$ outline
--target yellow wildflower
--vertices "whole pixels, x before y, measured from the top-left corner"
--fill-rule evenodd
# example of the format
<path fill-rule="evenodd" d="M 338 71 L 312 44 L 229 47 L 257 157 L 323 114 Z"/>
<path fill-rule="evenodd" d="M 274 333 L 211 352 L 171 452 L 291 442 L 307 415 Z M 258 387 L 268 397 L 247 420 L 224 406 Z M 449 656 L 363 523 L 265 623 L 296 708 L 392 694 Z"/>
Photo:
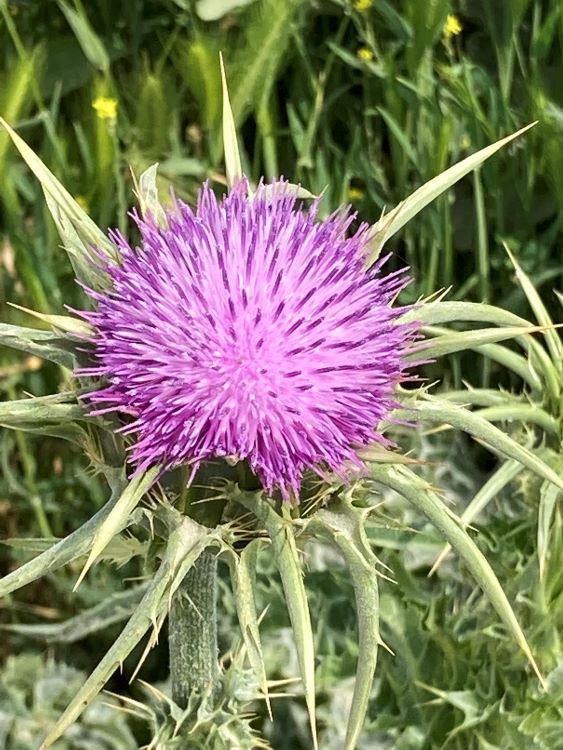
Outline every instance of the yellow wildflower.
<path fill-rule="evenodd" d="M 372 50 L 365 46 L 360 48 L 357 52 L 357 57 L 361 60 L 366 62 L 370 61 L 374 59 L 374 54 Z"/>
<path fill-rule="evenodd" d="M 76 195 L 75 198 L 76 203 L 87 213 L 89 212 L 89 203 L 87 199 L 84 195 Z"/>
<path fill-rule="evenodd" d="M 103 97 L 98 97 L 92 101 L 92 105 L 98 117 L 103 120 L 116 120 L 118 105 L 118 101 L 114 98 L 101 96 Z"/>
<path fill-rule="evenodd" d="M 364 196 L 364 192 L 361 188 L 353 186 L 348 187 L 348 199 L 351 203 L 358 202 L 362 200 Z"/>
<path fill-rule="evenodd" d="M 354 5 L 354 9 L 359 12 L 364 13 L 368 11 L 373 4 L 373 0 L 355 0 Z"/>
<path fill-rule="evenodd" d="M 465 151 L 469 150 L 472 144 L 471 145 L 471 140 L 468 134 L 464 134 L 461 139 L 460 143 L 461 149 Z"/>
<path fill-rule="evenodd" d="M 446 22 L 443 28 L 443 34 L 446 39 L 450 39 L 452 36 L 456 36 L 460 34 L 463 28 L 463 26 L 461 22 L 457 16 L 450 14 L 447 18 Z"/>

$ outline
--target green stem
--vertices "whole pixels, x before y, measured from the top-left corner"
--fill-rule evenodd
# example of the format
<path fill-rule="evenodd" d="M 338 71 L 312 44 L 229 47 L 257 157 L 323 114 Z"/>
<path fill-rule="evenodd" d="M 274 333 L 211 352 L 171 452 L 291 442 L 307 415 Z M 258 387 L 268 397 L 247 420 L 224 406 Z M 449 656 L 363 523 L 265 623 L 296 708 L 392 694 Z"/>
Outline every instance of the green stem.
<path fill-rule="evenodd" d="M 217 557 L 212 551 L 204 551 L 190 570 L 173 596 L 169 619 L 169 644 L 170 668 L 173 700 L 184 709 L 187 705 L 190 695 L 195 694 L 201 696 L 207 693 L 213 694 L 219 685 L 219 675 L 217 635 Z"/>

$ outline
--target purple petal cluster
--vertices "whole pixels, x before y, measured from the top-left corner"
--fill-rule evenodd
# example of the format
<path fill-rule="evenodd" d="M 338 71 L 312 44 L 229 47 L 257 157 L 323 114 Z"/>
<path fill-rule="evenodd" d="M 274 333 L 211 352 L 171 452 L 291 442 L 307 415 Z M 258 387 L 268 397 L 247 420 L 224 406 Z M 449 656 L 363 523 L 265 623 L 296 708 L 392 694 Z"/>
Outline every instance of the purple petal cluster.
<path fill-rule="evenodd" d="M 77 372 L 101 378 L 103 387 L 87 395 L 95 413 L 116 412 L 127 416 L 122 432 L 132 435 L 131 461 L 141 468 L 161 464 L 167 468 L 227 455 L 247 460 L 268 491 L 278 487 L 286 498 L 290 489 L 297 493 L 305 469 L 341 471 L 347 459 L 359 464 L 356 449 L 374 441 L 385 442 L 376 428 L 394 406 L 393 387 L 405 377 L 405 354 L 414 335 L 413 328 L 398 321 L 405 309 L 390 304 L 408 279 L 403 271 L 382 275 L 382 260 L 367 272 L 364 260 L 369 240 L 367 224 L 350 233 L 353 215 L 343 210 L 322 221 L 316 218 L 316 203 L 307 211 L 296 201 L 295 190 L 283 181 L 262 187 L 251 197 L 245 180 L 220 201 L 207 185 L 202 188 L 195 211 L 179 200 L 167 217 L 167 228 L 160 228 L 151 220 L 136 219 L 141 236 L 140 246 L 133 249 L 119 232 L 111 235 L 122 260 L 105 265 L 113 283 L 107 292 L 86 291 L 96 301 L 96 310 L 83 315 L 96 328 L 92 343 L 95 366 Z"/>

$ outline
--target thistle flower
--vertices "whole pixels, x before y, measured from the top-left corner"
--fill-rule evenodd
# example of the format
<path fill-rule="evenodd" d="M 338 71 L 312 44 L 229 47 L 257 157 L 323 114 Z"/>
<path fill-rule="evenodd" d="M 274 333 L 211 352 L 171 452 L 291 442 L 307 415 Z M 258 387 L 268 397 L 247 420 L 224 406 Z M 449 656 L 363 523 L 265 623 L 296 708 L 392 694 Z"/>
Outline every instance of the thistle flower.
<path fill-rule="evenodd" d="M 105 379 L 105 386 L 87 395 L 95 413 L 117 412 L 132 417 L 121 431 L 134 436 L 131 460 L 141 469 L 160 464 L 167 468 L 183 464 L 197 465 L 208 458 L 233 455 L 246 460 L 269 492 L 278 486 L 285 498 L 298 490 L 305 469 L 341 471 L 346 460 L 361 466 L 356 450 L 374 441 L 386 442 L 376 429 L 394 406 L 393 389 L 405 376 L 404 354 L 413 336 L 413 327 L 398 322 L 405 309 L 390 307 L 393 299 L 408 280 L 404 271 L 381 275 L 384 258 L 368 271 L 364 265 L 369 236 L 367 224 L 348 236 L 354 216 L 346 209 L 318 222 L 316 203 L 307 211 L 297 204 L 295 189 L 282 181 L 260 188 L 249 198 L 247 181 L 242 180 L 220 201 L 208 186 L 202 187 L 195 212 L 180 200 L 166 216 L 166 227 L 135 216 L 142 240 L 135 250 L 118 231 L 110 235 L 121 256 L 120 264 L 103 261 L 112 283 L 109 292 L 87 291 L 97 304 L 97 310 L 82 314 L 96 329 L 92 341 L 95 365 L 78 373 Z"/>

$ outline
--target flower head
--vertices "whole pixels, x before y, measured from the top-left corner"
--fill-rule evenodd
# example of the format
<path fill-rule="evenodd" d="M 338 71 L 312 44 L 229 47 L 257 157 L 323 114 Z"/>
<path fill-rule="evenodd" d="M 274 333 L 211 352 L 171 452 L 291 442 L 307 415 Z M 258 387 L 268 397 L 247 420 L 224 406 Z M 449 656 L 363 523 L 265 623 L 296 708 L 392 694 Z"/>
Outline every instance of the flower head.
<path fill-rule="evenodd" d="M 355 10 L 361 13 L 366 13 L 371 7 L 373 3 L 373 0 L 355 0 L 354 5 Z"/>
<path fill-rule="evenodd" d="M 369 239 L 367 224 L 348 237 L 353 215 L 343 210 L 320 222 L 316 218 L 316 203 L 307 212 L 297 205 L 294 188 L 283 181 L 261 187 L 249 198 L 247 181 L 242 180 L 220 201 L 207 185 L 202 188 L 195 212 L 180 200 L 167 216 L 167 226 L 161 229 L 151 220 L 137 219 L 142 241 L 135 249 L 116 231 L 111 235 L 121 254 L 121 264 L 106 263 L 113 284 L 108 292 L 87 291 L 97 304 L 96 311 L 82 313 L 97 331 L 92 339 L 96 366 L 78 372 L 105 379 L 105 385 L 88 396 L 96 414 L 115 410 L 131 418 L 122 431 L 133 436 L 132 461 L 142 468 L 159 464 L 169 467 L 226 455 L 246 459 L 267 490 L 279 487 L 286 498 L 290 488 L 297 492 L 305 469 L 340 471 L 345 460 L 361 464 L 355 453 L 360 446 L 385 439 L 375 429 L 394 406 L 393 388 L 404 376 L 404 355 L 414 330 L 398 320 L 405 311 L 390 304 L 407 280 L 404 271 L 381 275 L 383 260 L 367 271 L 364 258 Z"/>
<path fill-rule="evenodd" d="M 105 120 L 115 121 L 117 117 L 118 102 L 114 97 L 98 97 L 92 101 L 92 106 L 95 111 L 98 118 Z"/>
<path fill-rule="evenodd" d="M 463 25 L 459 19 L 456 15 L 450 14 L 447 18 L 443 28 L 443 34 L 446 39 L 450 39 L 452 36 L 456 36 L 460 34 L 463 29 Z"/>
<path fill-rule="evenodd" d="M 357 57 L 361 60 L 367 62 L 374 60 L 374 53 L 370 48 L 363 46 L 358 49 L 357 53 Z"/>

